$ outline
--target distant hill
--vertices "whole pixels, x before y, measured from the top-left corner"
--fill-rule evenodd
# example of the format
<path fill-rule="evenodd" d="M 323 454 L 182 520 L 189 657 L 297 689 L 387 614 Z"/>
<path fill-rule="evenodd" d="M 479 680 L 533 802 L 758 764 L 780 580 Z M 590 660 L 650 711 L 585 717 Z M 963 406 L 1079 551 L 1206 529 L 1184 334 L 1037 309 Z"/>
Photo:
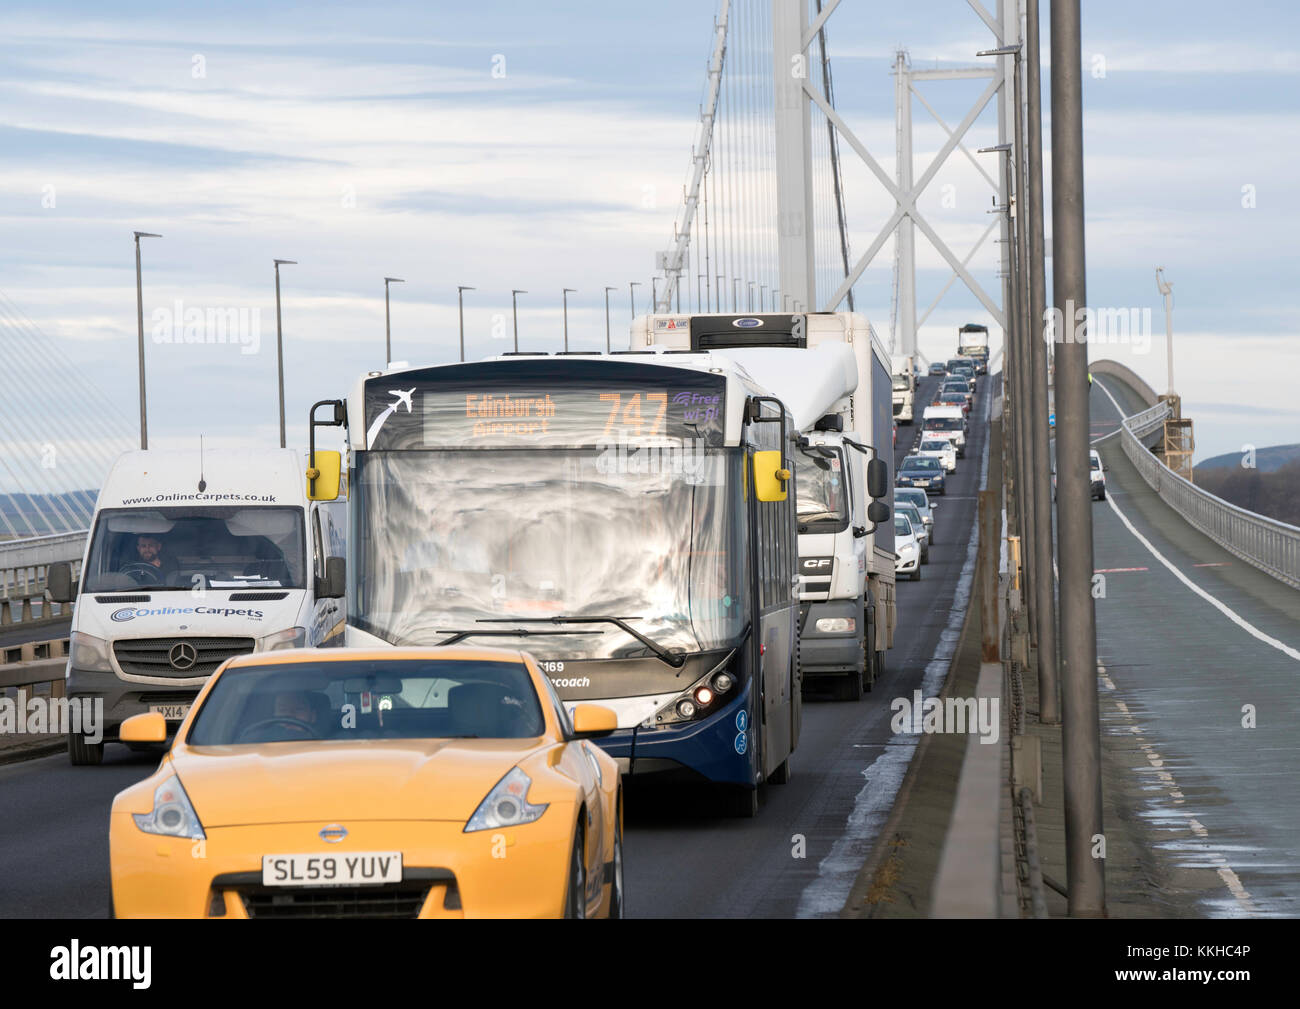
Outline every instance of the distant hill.
<path fill-rule="evenodd" d="M 1236 467 L 1206 468 L 1203 463 L 1194 469 L 1194 482 L 1206 491 L 1247 510 L 1293 525 L 1300 526 L 1300 457 L 1271 471 L 1240 468 L 1238 456 L 1228 456 L 1238 461 Z"/>
<path fill-rule="evenodd" d="M 1300 462 L 1300 444 L 1291 444 L 1260 448 L 1255 451 L 1255 469 L 1262 472 L 1273 472 L 1293 462 Z M 1244 468 L 1240 465 L 1244 456 L 1239 451 L 1216 456 L 1196 464 L 1196 470 Z"/>

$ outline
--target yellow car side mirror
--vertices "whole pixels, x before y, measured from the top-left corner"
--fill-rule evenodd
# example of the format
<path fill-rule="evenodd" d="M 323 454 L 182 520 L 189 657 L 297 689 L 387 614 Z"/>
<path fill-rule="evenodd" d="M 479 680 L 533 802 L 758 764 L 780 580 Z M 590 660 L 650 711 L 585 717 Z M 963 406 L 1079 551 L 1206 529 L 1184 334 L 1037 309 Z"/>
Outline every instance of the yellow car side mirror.
<path fill-rule="evenodd" d="M 307 495 L 310 500 L 319 501 L 333 501 L 338 499 L 340 489 L 341 455 L 340 451 L 317 450 L 306 473 L 307 481 Z"/>
<path fill-rule="evenodd" d="M 163 743 L 167 737 L 167 725 L 163 714 L 159 712 L 147 712 L 127 718 L 119 727 L 119 740 L 124 743 Z"/>
<path fill-rule="evenodd" d="M 617 729 L 617 717 L 614 711 L 600 704 L 577 704 L 572 715 L 574 735 L 579 738 L 592 738 L 610 735 Z"/>
<path fill-rule="evenodd" d="M 754 452 L 753 461 L 756 499 L 763 502 L 777 502 L 787 500 L 786 482 L 791 478 L 791 472 L 784 465 L 781 452 L 776 449 Z"/>

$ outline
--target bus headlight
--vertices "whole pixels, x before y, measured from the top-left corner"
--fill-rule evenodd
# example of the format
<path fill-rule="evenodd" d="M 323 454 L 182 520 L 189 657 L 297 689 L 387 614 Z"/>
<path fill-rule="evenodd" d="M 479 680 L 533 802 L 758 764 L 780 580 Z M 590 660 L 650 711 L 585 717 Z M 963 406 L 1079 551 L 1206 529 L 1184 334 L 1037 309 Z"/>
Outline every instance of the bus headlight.
<path fill-rule="evenodd" d="M 714 700 L 714 694 L 711 688 L 707 686 L 700 686 L 695 690 L 694 695 L 696 701 L 701 708 L 706 707 Z"/>
<path fill-rule="evenodd" d="M 696 705 L 692 700 L 684 698 L 676 704 L 676 710 L 679 716 L 684 719 L 691 719 L 696 713 Z"/>
<path fill-rule="evenodd" d="M 716 693 L 720 695 L 730 690 L 734 685 L 734 679 L 728 672 L 720 672 L 713 678 L 713 687 Z"/>

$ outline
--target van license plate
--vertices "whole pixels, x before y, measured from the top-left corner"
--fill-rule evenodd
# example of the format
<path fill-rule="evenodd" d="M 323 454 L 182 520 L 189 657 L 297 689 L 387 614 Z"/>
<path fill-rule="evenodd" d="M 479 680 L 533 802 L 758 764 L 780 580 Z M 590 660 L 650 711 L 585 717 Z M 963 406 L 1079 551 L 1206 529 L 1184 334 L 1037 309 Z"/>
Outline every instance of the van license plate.
<path fill-rule="evenodd" d="M 161 713 L 167 721 L 180 721 L 184 719 L 190 709 L 191 704 L 160 704 L 158 705 L 150 705 L 148 710 L 152 713 Z"/>

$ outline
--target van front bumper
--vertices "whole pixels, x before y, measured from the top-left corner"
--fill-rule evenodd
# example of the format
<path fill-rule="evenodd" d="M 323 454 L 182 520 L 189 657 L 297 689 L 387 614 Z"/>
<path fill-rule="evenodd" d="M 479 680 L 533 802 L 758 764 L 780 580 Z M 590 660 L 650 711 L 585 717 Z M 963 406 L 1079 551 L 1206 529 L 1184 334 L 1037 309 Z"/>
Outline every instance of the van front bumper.
<path fill-rule="evenodd" d="M 119 678 L 115 673 L 83 670 L 70 666 L 65 677 L 66 697 L 103 699 L 103 736 L 105 740 L 117 740 L 121 723 L 132 716 L 150 711 L 151 705 L 166 704 L 191 704 L 202 687 L 127 682 Z M 169 721 L 169 728 L 173 730 L 180 725 L 180 720 Z"/>

